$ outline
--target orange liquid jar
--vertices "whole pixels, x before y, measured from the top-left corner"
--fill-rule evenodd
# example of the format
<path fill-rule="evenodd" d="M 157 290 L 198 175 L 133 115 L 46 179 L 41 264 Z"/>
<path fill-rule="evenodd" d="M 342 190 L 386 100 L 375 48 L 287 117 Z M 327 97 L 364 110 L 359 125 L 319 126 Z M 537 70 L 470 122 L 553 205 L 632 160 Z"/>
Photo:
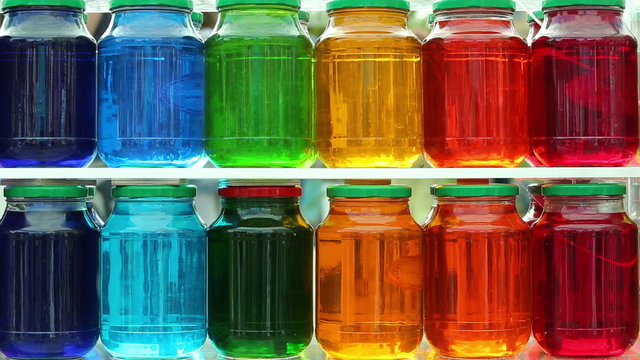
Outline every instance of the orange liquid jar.
<path fill-rule="evenodd" d="M 529 69 L 529 51 L 527 43 L 518 33 L 513 24 L 515 5 L 514 0 L 491 0 L 482 2 L 484 7 L 476 7 L 481 3 L 465 0 L 442 0 L 434 3 L 435 27 L 423 45 L 425 127 L 425 151 L 429 162 L 436 167 L 516 167 L 522 162 L 529 151 L 528 119 Z"/>
<path fill-rule="evenodd" d="M 423 258 L 420 226 L 411 217 L 408 205 L 411 189 L 407 187 L 376 185 L 331 186 L 327 192 L 332 201 L 328 219 L 317 229 L 317 317 L 316 336 L 320 345 L 331 357 L 341 359 L 401 359 L 411 357 L 421 344 L 422 336 L 422 298 Z"/>
<path fill-rule="evenodd" d="M 531 329 L 531 277 L 529 227 L 519 216 L 516 210 L 515 199 L 518 194 L 518 187 L 511 185 L 459 185 L 453 186 L 437 186 L 432 190 L 437 198 L 435 214 L 424 229 L 426 262 L 425 283 L 425 333 L 429 342 L 438 354 L 450 357 L 467 358 L 489 358 L 513 356 L 522 350 L 529 341 Z"/>
<path fill-rule="evenodd" d="M 407 21 L 410 3 L 405 0 L 331 0 L 327 7 L 330 18 L 329 26 L 318 42 L 316 50 L 317 144 L 321 160 L 329 167 L 357 168 L 362 167 L 411 167 L 422 153 L 422 98 L 420 41 L 408 28 Z"/>

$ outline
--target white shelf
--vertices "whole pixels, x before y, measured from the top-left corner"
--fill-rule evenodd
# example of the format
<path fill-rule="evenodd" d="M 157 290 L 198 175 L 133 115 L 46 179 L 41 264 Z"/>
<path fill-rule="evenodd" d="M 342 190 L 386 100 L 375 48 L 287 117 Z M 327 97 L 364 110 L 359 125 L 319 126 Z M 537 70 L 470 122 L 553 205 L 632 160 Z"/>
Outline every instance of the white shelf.
<path fill-rule="evenodd" d="M 474 179 L 497 178 L 534 179 L 580 178 L 640 178 L 640 167 L 610 168 L 597 168 L 437 168 L 389 169 L 336 169 L 314 168 L 308 169 L 274 168 L 263 169 L 249 168 L 234 168 L 220 169 L 214 168 L 192 169 L 168 168 L 83 168 L 79 169 L 61 168 L 28 168 L 0 169 L 0 179 L 154 179 L 272 179 L 276 180 L 287 179 L 324 179 L 331 180 L 354 179 Z"/>

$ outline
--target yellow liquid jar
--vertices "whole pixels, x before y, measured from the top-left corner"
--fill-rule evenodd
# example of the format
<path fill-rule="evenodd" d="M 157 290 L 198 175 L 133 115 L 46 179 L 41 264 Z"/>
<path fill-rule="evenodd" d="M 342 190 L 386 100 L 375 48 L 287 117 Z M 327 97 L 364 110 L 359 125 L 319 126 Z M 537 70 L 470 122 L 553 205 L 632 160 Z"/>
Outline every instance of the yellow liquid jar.
<path fill-rule="evenodd" d="M 373 167 L 402 168 L 411 167 L 422 153 L 422 94 L 421 45 L 419 40 L 408 28 L 409 3 L 405 0 L 331 0 L 327 6 L 331 22 L 316 46 L 317 141 L 320 158 L 328 168 L 368 168 Z"/>

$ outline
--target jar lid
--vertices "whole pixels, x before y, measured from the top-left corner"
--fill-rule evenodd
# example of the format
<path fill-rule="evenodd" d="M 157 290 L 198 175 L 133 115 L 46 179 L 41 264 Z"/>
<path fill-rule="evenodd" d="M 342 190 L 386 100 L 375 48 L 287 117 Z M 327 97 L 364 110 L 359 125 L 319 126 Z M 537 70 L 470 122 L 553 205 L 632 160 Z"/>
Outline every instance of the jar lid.
<path fill-rule="evenodd" d="M 86 186 L 87 190 L 87 196 L 90 197 L 95 197 L 97 191 L 95 186 Z"/>
<path fill-rule="evenodd" d="M 542 4 L 542 8 L 545 9 L 554 7 L 573 6 L 615 6 L 624 9 L 626 4 L 625 5 L 625 0 L 544 0 Z"/>
<path fill-rule="evenodd" d="M 8 198 L 80 198 L 87 197 L 88 191 L 86 187 L 82 186 L 9 186 L 4 189 L 4 195 Z"/>
<path fill-rule="evenodd" d="M 453 9 L 468 8 L 501 8 L 514 10 L 516 9 L 516 5 L 514 0 L 438 0 L 433 5 L 433 10 L 436 11 Z"/>
<path fill-rule="evenodd" d="M 515 196 L 519 195 L 519 189 L 517 185 L 501 184 L 491 184 L 487 185 L 433 185 L 433 194 L 438 197 L 492 197 Z"/>
<path fill-rule="evenodd" d="M 369 7 L 386 8 L 390 8 L 404 10 L 410 10 L 410 5 L 409 1 L 405 0 L 332 0 L 327 3 L 327 11 L 329 11 L 347 8 L 358 8 Z"/>
<path fill-rule="evenodd" d="M 130 185 L 128 186 L 117 186 L 112 189 L 112 193 L 113 197 L 142 198 L 161 198 L 165 197 L 170 198 L 191 197 L 195 197 L 197 193 L 197 188 L 192 185 L 181 185 L 177 186 L 167 185 Z"/>
<path fill-rule="evenodd" d="M 411 196 L 412 192 L 410 187 L 395 185 L 337 185 L 327 187 L 327 195 L 331 198 L 337 197 L 352 198 L 372 198 L 376 197 L 399 198 L 406 198 Z"/>
<path fill-rule="evenodd" d="M 111 10 L 124 7 L 151 6 L 167 6 L 172 7 L 183 8 L 191 10 L 193 9 L 193 4 L 192 0 L 111 0 Z"/>
<path fill-rule="evenodd" d="M 626 194 L 626 186 L 621 184 L 550 184 L 542 187 L 542 194 L 545 196 L 617 196 Z"/>
<path fill-rule="evenodd" d="M 290 6 L 300 8 L 301 6 L 301 0 L 217 0 L 217 8 L 220 8 L 228 6 L 239 5 L 277 5 Z"/>
<path fill-rule="evenodd" d="M 233 198 L 240 197 L 261 198 L 270 197 L 298 197 L 302 196 L 302 189 L 297 186 L 230 186 L 221 188 L 218 190 L 218 194 L 222 197 L 229 197 Z"/>
<path fill-rule="evenodd" d="M 310 16 L 309 12 L 305 11 L 299 11 L 298 16 L 300 20 L 305 21 L 309 21 L 310 17 Z"/>
<path fill-rule="evenodd" d="M 544 18 L 544 12 L 541 10 L 536 10 L 538 11 L 534 11 L 533 14 L 538 20 L 543 20 Z M 528 16 L 528 22 L 530 22 L 534 21 L 534 18 L 533 18 L 530 13 Z"/>
<path fill-rule="evenodd" d="M 84 10 L 86 6 L 85 0 L 5 0 L 2 4 L 2 8 L 3 10 L 8 8 L 24 6 L 30 6 L 63 7 L 67 7 L 80 9 Z"/>
<path fill-rule="evenodd" d="M 194 11 L 191 15 L 192 21 L 195 23 L 202 23 L 204 20 L 204 15 L 203 13 Z"/>

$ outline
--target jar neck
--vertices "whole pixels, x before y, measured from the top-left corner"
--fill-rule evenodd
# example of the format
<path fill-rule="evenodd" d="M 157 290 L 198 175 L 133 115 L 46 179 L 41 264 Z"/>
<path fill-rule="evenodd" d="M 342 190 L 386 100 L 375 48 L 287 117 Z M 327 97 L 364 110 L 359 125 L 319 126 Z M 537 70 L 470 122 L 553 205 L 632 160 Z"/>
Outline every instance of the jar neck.
<path fill-rule="evenodd" d="M 349 8 L 336 10 L 329 12 L 330 20 L 329 27 L 374 27 L 387 26 L 408 28 L 408 11 L 399 9 L 387 8 Z"/>
<path fill-rule="evenodd" d="M 450 217 L 458 217 L 468 215 L 504 215 L 517 214 L 516 203 L 515 204 L 516 197 L 512 196 L 505 196 L 503 197 L 441 197 L 436 199 L 436 204 L 437 210 L 441 216 Z"/>
<path fill-rule="evenodd" d="M 120 215 L 135 215 L 156 214 L 162 212 L 168 213 L 171 215 L 181 215 L 192 214 L 195 212 L 194 207 L 194 198 L 116 198 L 113 213 Z"/>
<path fill-rule="evenodd" d="M 83 16 L 84 12 L 80 9 L 61 7 L 54 7 L 38 6 L 36 7 L 20 7 L 10 8 L 4 11 L 4 19 L 2 23 L 2 30 L 6 30 L 10 28 L 19 28 L 23 25 L 28 26 L 28 32 L 25 31 L 25 36 L 38 36 L 43 32 L 53 36 L 59 33 L 64 33 L 70 31 L 86 30 L 87 35 L 86 25 Z M 49 26 L 55 29 L 53 34 Z"/>
<path fill-rule="evenodd" d="M 113 13 L 111 28 L 128 25 L 131 23 L 138 23 L 142 26 L 162 27 L 167 26 L 178 26 L 187 27 L 191 25 L 191 11 L 185 8 L 158 6 L 136 6 L 134 7 L 126 7 L 115 9 Z M 146 16 L 149 20 L 146 22 L 140 20 Z"/>
<path fill-rule="evenodd" d="M 440 10 L 435 13 L 435 21 L 438 23 L 442 22 L 444 23 L 439 25 L 447 25 L 451 22 L 456 23 L 461 22 L 473 24 L 474 23 L 479 23 L 491 25 L 511 25 L 514 17 L 514 10 L 508 9 L 462 8 L 460 9 L 454 9 Z"/>
<path fill-rule="evenodd" d="M 87 202 L 86 198 L 80 198 L 66 199 L 58 198 L 54 199 L 50 198 L 32 199 L 27 199 L 7 198 L 7 212 L 60 212 L 83 211 L 87 211 Z"/>
<path fill-rule="evenodd" d="M 250 21 L 253 26 L 259 25 L 263 26 L 271 24 L 288 25 L 294 25 L 299 22 L 298 17 L 298 8 L 289 6 L 279 5 L 258 5 L 253 4 L 249 5 L 237 5 L 225 7 L 220 9 L 217 27 L 219 29 L 224 26 L 232 26 L 236 24 L 240 26 L 243 21 Z"/>
<path fill-rule="evenodd" d="M 244 197 L 222 198 L 221 201 L 224 216 L 238 216 L 243 218 L 261 216 L 273 216 L 277 217 L 290 216 L 295 216 L 300 215 L 299 199 L 295 197 L 267 197 L 263 198 Z"/>
<path fill-rule="evenodd" d="M 620 28 L 623 24 L 623 11 L 621 8 L 609 6 L 569 6 L 563 7 L 549 8 L 545 10 L 545 27 L 567 23 L 573 24 L 578 20 L 587 24 L 601 23 L 618 25 Z"/>
<path fill-rule="evenodd" d="M 363 216 L 372 215 L 376 216 L 383 215 L 389 216 L 410 215 L 409 202 L 409 198 L 359 198 L 355 199 L 351 198 L 331 198 L 330 203 L 330 213 L 334 215 L 358 215 Z"/>
<path fill-rule="evenodd" d="M 579 197 L 547 196 L 544 199 L 544 212 L 567 213 L 599 214 L 614 213 L 624 213 L 624 196 L 583 196 Z"/>

